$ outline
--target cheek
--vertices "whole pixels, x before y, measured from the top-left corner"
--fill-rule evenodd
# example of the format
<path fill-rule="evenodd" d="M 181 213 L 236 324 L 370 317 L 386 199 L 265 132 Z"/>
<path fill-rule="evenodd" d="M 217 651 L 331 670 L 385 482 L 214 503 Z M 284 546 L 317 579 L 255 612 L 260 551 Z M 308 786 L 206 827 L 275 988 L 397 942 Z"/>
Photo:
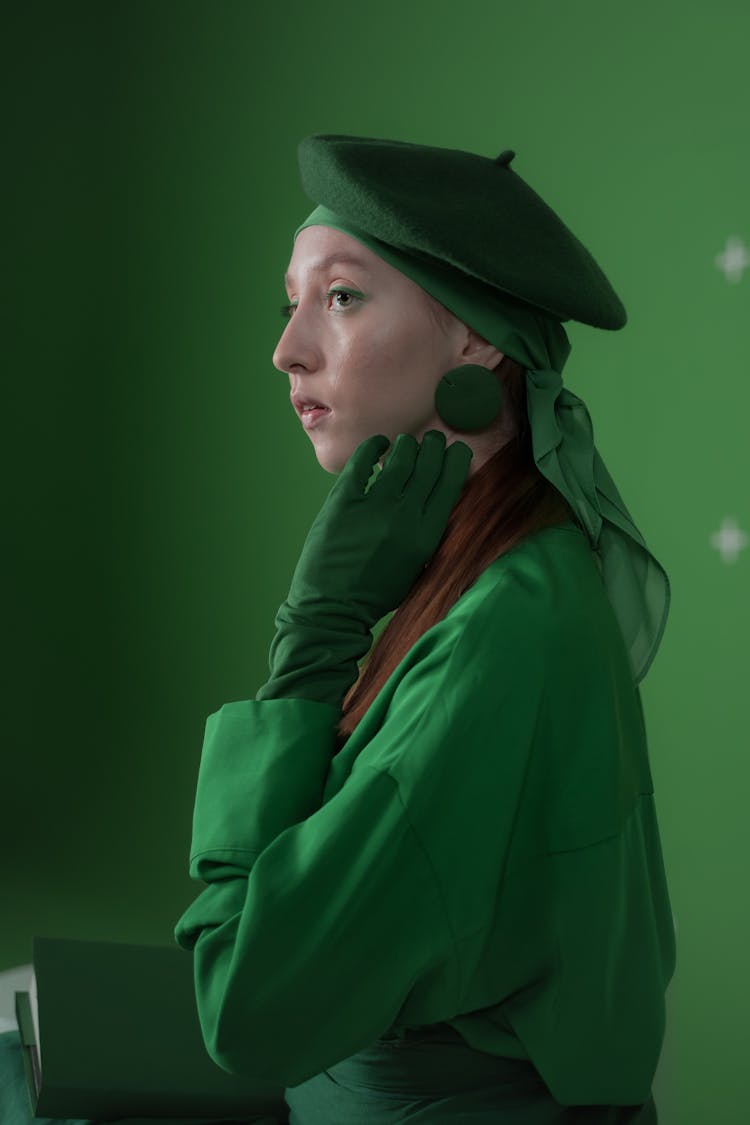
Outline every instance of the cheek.
<path fill-rule="evenodd" d="M 426 394 L 433 395 L 439 376 L 438 369 L 441 359 L 435 353 L 434 331 L 431 325 L 425 326 L 418 314 L 409 321 L 403 316 L 379 317 L 376 325 L 362 325 L 362 330 L 349 337 L 342 349 L 339 378 L 356 397 L 387 392 L 390 396 L 396 394 L 404 401 L 423 402 Z"/>

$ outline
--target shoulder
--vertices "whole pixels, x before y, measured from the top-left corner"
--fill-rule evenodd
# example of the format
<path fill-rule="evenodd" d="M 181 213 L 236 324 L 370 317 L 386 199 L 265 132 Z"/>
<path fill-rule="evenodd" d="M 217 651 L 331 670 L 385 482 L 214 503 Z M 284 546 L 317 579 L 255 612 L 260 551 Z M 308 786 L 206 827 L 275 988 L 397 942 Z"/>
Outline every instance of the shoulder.
<path fill-rule="evenodd" d="M 443 629 L 446 658 L 454 649 L 459 663 L 471 650 L 483 658 L 485 665 L 494 666 L 499 660 L 515 667 L 533 662 L 539 671 L 547 658 L 558 662 L 564 659 L 589 660 L 594 653 L 623 645 L 619 629 L 602 581 L 599 566 L 583 532 L 570 524 L 545 529 L 531 536 L 494 561 L 435 628 L 437 634 Z"/>
<path fill-rule="evenodd" d="M 468 709 L 477 719 L 486 714 L 494 719 L 500 706 L 517 713 L 525 711 L 533 721 L 543 698 L 567 699 L 583 685 L 595 694 L 603 679 L 612 678 L 613 661 L 618 667 L 614 679 L 630 678 L 624 644 L 596 562 L 584 534 L 573 525 L 562 525 L 537 532 L 491 563 L 441 620 L 424 632 L 392 673 L 353 736 L 355 746 L 361 747 L 385 724 L 407 721 L 411 734 L 431 716 L 446 724 L 448 709 L 463 719 Z"/>

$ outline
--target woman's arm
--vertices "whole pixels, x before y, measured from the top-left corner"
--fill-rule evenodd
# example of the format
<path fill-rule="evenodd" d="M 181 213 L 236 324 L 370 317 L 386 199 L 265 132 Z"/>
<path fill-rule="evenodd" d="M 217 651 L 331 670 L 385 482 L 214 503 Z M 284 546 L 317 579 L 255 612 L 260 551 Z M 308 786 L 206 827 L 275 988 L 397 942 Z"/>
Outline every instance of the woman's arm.
<path fill-rule="evenodd" d="M 444 434 L 428 432 L 420 446 L 410 434 L 399 435 L 373 487 L 366 489 L 376 459 L 390 442 L 381 434 L 361 442 L 340 474 L 307 537 L 286 601 L 279 609 L 270 657 L 271 678 L 252 701 L 228 704 L 209 718 L 199 776 L 190 873 L 211 885 L 179 921 L 175 935 L 180 944 L 195 951 L 197 1005 L 209 1051 L 220 1065 L 287 1081 L 300 1080 L 373 1039 L 392 1022 L 413 982 L 436 961 L 451 961 L 451 942 L 432 872 L 411 827 L 396 784 L 384 771 L 364 770 L 324 805 L 324 787 L 336 741 L 340 704 L 357 671 L 357 660 L 371 644 L 371 627 L 401 601 L 438 544 L 467 473 L 472 451 L 458 441 L 446 450 Z M 448 986 L 448 1012 L 456 1004 L 455 990 Z"/>

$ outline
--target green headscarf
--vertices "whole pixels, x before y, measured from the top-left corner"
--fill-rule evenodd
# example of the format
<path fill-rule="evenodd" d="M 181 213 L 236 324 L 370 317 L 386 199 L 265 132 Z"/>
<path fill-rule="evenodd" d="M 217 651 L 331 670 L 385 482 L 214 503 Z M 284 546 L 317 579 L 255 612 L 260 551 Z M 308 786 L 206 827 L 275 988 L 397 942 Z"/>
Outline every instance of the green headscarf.
<path fill-rule="evenodd" d="M 516 299 L 456 269 L 419 259 L 377 239 L 323 205 L 318 205 L 297 229 L 293 238 L 308 225 L 326 225 L 350 235 L 408 277 L 491 344 L 526 368 L 528 414 L 531 428 L 534 458 L 540 471 L 568 501 L 598 560 L 603 581 L 624 637 L 636 683 L 643 679 L 655 656 L 665 628 L 670 602 L 670 585 L 664 569 L 645 544 L 595 446 L 590 415 L 583 401 L 563 386 L 561 374 L 572 346 L 560 320 L 536 307 Z"/>

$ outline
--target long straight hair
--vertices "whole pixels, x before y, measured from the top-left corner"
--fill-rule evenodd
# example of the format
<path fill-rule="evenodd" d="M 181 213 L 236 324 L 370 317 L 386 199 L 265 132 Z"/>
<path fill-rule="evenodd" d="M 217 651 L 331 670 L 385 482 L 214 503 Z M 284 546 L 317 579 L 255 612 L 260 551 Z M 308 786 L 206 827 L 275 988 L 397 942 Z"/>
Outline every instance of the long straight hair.
<path fill-rule="evenodd" d="M 506 355 L 495 370 L 503 388 L 503 412 L 515 421 L 515 435 L 489 458 L 467 481 L 446 525 L 446 530 L 437 550 L 383 630 L 360 668 L 359 676 L 346 695 L 337 729 L 340 740 L 344 740 L 352 733 L 395 668 L 425 631 L 442 619 L 459 598 L 494 560 L 537 531 L 573 519 L 572 509 L 558 490 L 540 473 L 534 461 L 531 433 L 527 413 L 525 368 Z"/>

